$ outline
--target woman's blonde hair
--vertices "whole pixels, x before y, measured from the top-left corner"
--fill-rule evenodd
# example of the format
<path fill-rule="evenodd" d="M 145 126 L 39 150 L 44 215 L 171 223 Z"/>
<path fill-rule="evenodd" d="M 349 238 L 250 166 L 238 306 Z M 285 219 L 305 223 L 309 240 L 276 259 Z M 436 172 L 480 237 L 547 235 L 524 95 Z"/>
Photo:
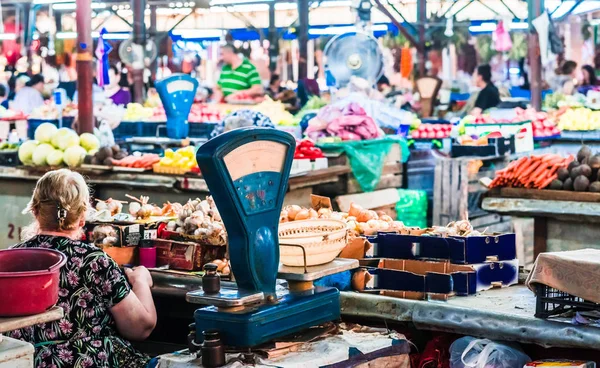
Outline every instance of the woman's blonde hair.
<path fill-rule="evenodd" d="M 24 213 L 32 213 L 36 221 L 29 228 L 24 230 L 23 238 L 27 238 L 41 231 L 51 231 L 56 232 L 77 230 L 81 218 L 87 210 L 90 200 L 90 196 L 89 189 L 84 179 L 79 173 L 66 169 L 60 169 L 48 172 L 38 180 L 31 199 Z"/>

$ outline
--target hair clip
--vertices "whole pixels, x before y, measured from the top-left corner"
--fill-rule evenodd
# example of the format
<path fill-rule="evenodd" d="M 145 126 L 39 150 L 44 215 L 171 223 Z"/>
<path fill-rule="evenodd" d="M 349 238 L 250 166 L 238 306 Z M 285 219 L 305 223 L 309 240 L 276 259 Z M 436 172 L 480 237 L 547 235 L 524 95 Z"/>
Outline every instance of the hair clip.
<path fill-rule="evenodd" d="M 60 206 L 58 206 L 57 218 L 60 219 L 65 219 L 67 217 L 67 213 L 66 209 L 65 209 Z"/>

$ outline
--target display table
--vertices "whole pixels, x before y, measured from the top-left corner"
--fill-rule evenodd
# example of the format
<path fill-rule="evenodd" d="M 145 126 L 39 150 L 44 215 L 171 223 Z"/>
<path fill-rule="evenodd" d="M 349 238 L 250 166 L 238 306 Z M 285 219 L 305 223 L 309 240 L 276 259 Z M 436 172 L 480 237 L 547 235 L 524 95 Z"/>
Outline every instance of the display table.
<path fill-rule="evenodd" d="M 94 198 L 105 199 L 111 198 L 125 200 L 125 193 L 138 197 L 142 195 L 149 196 L 152 203 L 162 204 L 168 202 L 174 202 L 185 203 L 190 199 L 206 197 L 209 193 L 205 180 L 200 176 L 171 175 L 155 174 L 151 172 L 137 173 L 129 173 L 95 170 L 80 170 L 93 191 Z M 32 219 L 29 215 L 23 215 L 22 212 L 29 202 L 37 180 L 45 173 L 45 168 L 0 167 L 0 221 L 2 228 L 0 239 L 0 250 L 19 242 L 19 235 L 23 227 L 31 223 Z M 332 166 L 325 169 L 310 171 L 303 175 L 290 178 L 288 190 L 284 204 L 297 204 L 306 207 L 310 207 L 310 194 L 328 194 L 323 191 L 330 187 L 347 181 L 346 177 L 350 171 L 350 166 Z"/>
<path fill-rule="evenodd" d="M 34 366 L 34 346 L 27 342 L 1 335 L 2 333 L 60 319 L 64 316 L 63 308 L 56 306 L 45 312 L 35 315 L 20 317 L 0 318 L 0 368 L 25 368 Z"/>
<path fill-rule="evenodd" d="M 600 237 L 600 228 L 598 224 L 600 220 L 600 193 L 543 190 L 512 188 L 502 188 L 488 193 L 487 197 L 483 199 L 481 206 L 483 210 L 503 215 L 534 218 L 534 256 L 546 251 L 560 251 L 600 247 L 597 241 Z"/>
<path fill-rule="evenodd" d="M 555 319 L 545 320 L 534 317 L 536 300 L 534 294 L 523 285 L 491 290 L 466 297 L 452 297 L 447 302 L 410 300 L 352 292 L 341 292 L 341 308 L 342 316 L 361 321 L 366 320 L 400 322 L 410 322 L 418 329 L 451 332 L 460 334 L 485 337 L 490 339 L 514 341 L 535 344 L 546 347 L 578 348 L 600 350 L 600 327 L 582 326 L 572 325 L 568 319 Z M 153 295 L 169 301 L 168 309 L 191 316 L 196 306 L 185 302 L 186 291 L 201 289 L 201 277 L 176 273 L 151 271 L 154 282 Z M 231 287 L 231 283 L 223 282 L 223 287 Z"/>
<path fill-rule="evenodd" d="M 576 326 L 567 321 L 545 320 L 534 317 L 535 307 L 535 295 L 523 285 L 506 288 L 486 291 L 473 296 L 452 298 L 446 302 L 410 300 L 350 292 L 342 292 L 341 300 L 342 316 L 404 322 L 411 322 L 417 329 L 442 331 L 488 338 L 494 340 L 516 341 L 522 343 L 530 343 L 548 347 L 578 348 L 600 350 L 600 327 Z"/>
<path fill-rule="evenodd" d="M 5 332 L 14 330 L 38 324 L 43 323 L 49 322 L 61 319 L 64 315 L 64 311 L 61 307 L 55 306 L 43 313 L 35 315 L 20 317 L 4 318 L 0 318 L 0 334 Z"/>

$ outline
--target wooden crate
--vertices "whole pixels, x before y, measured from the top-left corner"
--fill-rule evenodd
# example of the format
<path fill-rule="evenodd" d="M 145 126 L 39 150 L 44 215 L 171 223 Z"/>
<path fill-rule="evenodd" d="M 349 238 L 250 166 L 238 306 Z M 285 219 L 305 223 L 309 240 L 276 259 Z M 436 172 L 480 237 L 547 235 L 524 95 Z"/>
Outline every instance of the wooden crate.
<path fill-rule="evenodd" d="M 504 156 L 502 157 L 482 158 L 470 157 L 448 158 L 437 158 L 434 172 L 433 209 L 432 225 L 446 226 L 449 222 L 465 219 L 472 219 L 476 217 L 486 215 L 486 212 L 480 209 L 480 197 L 488 191 L 479 181 L 482 177 L 494 177 L 495 171 L 504 168 L 514 157 Z"/>

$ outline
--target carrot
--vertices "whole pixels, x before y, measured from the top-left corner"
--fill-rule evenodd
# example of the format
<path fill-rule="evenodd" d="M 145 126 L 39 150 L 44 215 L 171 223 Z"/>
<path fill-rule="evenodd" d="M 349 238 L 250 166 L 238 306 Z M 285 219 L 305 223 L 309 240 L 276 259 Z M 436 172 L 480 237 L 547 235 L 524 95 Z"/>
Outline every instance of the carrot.
<path fill-rule="evenodd" d="M 515 168 L 514 172 L 510 175 L 511 178 L 515 178 L 519 177 L 524 170 L 531 165 L 531 160 L 529 159 L 527 159 L 525 160 Z"/>
<path fill-rule="evenodd" d="M 518 177 L 526 177 L 529 175 L 541 165 L 541 162 L 538 161 L 533 163 L 524 170 L 520 172 L 517 176 Z"/>
<path fill-rule="evenodd" d="M 549 170 L 548 169 L 548 166 L 544 163 L 542 163 L 531 175 L 534 180 L 536 180 L 541 176 L 546 177 L 546 175 L 543 175 L 545 171 Z"/>
<path fill-rule="evenodd" d="M 553 165 L 552 166 L 547 175 L 547 177 L 549 177 L 553 175 L 557 172 L 557 170 L 565 166 L 561 163 L 558 163 Z"/>
<path fill-rule="evenodd" d="M 546 188 L 551 182 L 557 178 L 557 176 L 556 174 L 549 177 L 542 181 L 537 185 L 536 186 L 537 188 L 542 189 Z"/>
<path fill-rule="evenodd" d="M 562 159 L 564 158 L 557 154 L 546 154 L 542 156 L 542 162 L 548 162 L 552 161 L 556 159 Z"/>

